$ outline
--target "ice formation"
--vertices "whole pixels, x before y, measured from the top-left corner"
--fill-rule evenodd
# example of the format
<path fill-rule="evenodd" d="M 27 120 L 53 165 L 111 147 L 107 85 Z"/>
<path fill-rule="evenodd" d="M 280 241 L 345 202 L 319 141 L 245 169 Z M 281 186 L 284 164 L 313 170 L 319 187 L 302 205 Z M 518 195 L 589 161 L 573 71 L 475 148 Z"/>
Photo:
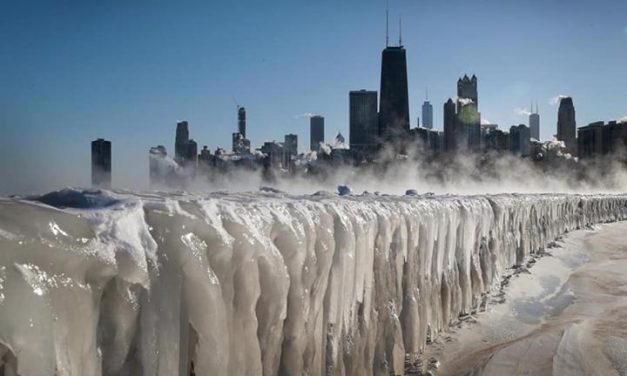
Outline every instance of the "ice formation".
<path fill-rule="evenodd" d="M 200 198 L 185 194 L 136 194 L 66 190 L 35 199 L 0 199 L 0 360 L 6 375 L 16 371 L 20 375 L 189 375 L 193 366 L 196 375 L 402 374 L 405 354 L 421 350 L 428 336 L 434 336 L 463 314 L 475 309 L 486 292 L 498 282 L 501 273 L 566 232 L 593 224 L 627 218 L 627 195 L 529 195 L 459 196 L 407 195 L 403 196 L 318 194 L 310 196 L 292 196 L 279 192 L 214 194 Z"/>

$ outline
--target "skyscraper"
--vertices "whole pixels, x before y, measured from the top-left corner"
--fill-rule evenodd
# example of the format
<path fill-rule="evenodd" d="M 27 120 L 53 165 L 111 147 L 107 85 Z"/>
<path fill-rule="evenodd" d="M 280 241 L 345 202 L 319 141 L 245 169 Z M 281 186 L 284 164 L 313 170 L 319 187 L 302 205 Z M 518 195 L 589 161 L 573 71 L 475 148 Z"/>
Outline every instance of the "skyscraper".
<path fill-rule="evenodd" d="M 398 139 L 403 140 L 409 133 L 410 124 L 409 109 L 406 56 L 406 52 L 399 39 L 399 46 L 387 46 L 382 52 L 379 116 L 379 135 L 385 139 Z"/>
<path fill-rule="evenodd" d="M 315 115 L 310 118 L 310 151 L 320 151 L 320 143 L 324 143 L 324 117 L 317 115 Z"/>
<path fill-rule="evenodd" d="M 524 157 L 530 155 L 530 128 L 523 124 L 518 125 L 510 127 L 510 151 L 513 153 Z"/>
<path fill-rule="evenodd" d="M 533 106 L 531 110 L 532 112 L 529 116 L 529 122 L 530 132 L 531 138 L 532 138 L 539 141 L 540 139 L 539 126 L 540 128 L 540 118 L 537 107 L 536 105 L 536 110 L 534 113 L 533 108 Z"/>
<path fill-rule="evenodd" d="M 376 91 L 359 90 L 361 91 L 349 91 L 349 141 L 351 150 L 361 154 L 371 154 L 376 148 L 378 132 L 377 95 Z"/>
<path fill-rule="evenodd" d="M 237 132 L 233 133 L 232 134 L 232 149 L 233 153 L 240 154 L 245 154 L 249 153 L 250 149 L 250 144 L 249 140 L 243 137 L 241 133 Z"/>
<path fill-rule="evenodd" d="M 565 97 L 561 99 L 558 112 L 557 133 L 557 139 L 565 142 L 566 149 L 572 154 L 575 154 L 577 148 L 576 131 L 575 108 L 571 97 Z"/>
<path fill-rule="evenodd" d="M 91 143 L 91 167 L 92 185 L 98 187 L 107 188 L 111 188 L 111 142 L 100 138 Z"/>
<path fill-rule="evenodd" d="M 457 123 L 456 108 L 455 104 L 450 97 L 444 105 L 443 110 L 443 120 L 444 142 L 444 147 L 445 151 L 450 152 L 457 150 L 458 144 L 458 140 L 459 135 Z"/>
<path fill-rule="evenodd" d="M 470 79 L 466 74 L 463 78 L 459 78 L 457 83 L 457 87 L 458 107 L 461 102 L 465 102 L 463 99 L 471 100 L 475 105 L 475 107 L 478 111 L 478 97 L 477 82 L 477 78 L 474 74 Z M 467 102 L 462 104 L 468 103 Z"/>
<path fill-rule="evenodd" d="M 298 154 L 298 139 L 296 134 L 287 134 L 284 138 L 284 146 L 285 152 L 290 154 L 292 156 L 297 156 Z"/>
<path fill-rule="evenodd" d="M 460 129 L 458 130 L 463 134 L 465 139 L 464 141 L 469 150 L 478 151 L 481 145 L 481 137 L 480 114 L 478 110 L 478 101 L 477 78 L 474 74 L 470 79 L 466 74 L 463 78 L 458 79 L 457 86 L 457 125 Z M 457 143 L 461 142 L 458 138 Z"/>
<path fill-rule="evenodd" d="M 422 124 L 424 128 L 431 129 L 433 128 L 433 107 L 428 100 L 425 100 L 422 106 Z"/>
<path fill-rule="evenodd" d="M 185 160 L 184 164 L 188 167 L 191 167 L 195 169 L 197 167 L 198 157 L 197 143 L 192 139 L 191 138 L 188 142 L 186 151 Z"/>
<path fill-rule="evenodd" d="M 189 138 L 189 130 L 187 121 L 177 122 L 175 145 L 175 160 L 179 165 L 196 168 L 198 159 L 197 150 L 197 144 L 194 140 Z"/>
<path fill-rule="evenodd" d="M 161 185 L 165 185 L 169 170 L 170 165 L 167 162 L 167 152 L 166 148 L 162 145 L 158 145 L 158 146 L 150 148 L 149 153 L 149 176 L 150 184 L 154 186 Z"/>
<path fill-rule="evenodd" d="M 238 130 L 240 134 L 241 134 L 243 138 L 246 138 L 246 112 L 245 107 L 238 107 Z"/>
<path fill-rule="evenodd" d="M 188 153 L 187 152 L 189 140 L 189 132 L 188 125 L 187 121 L 178 121 L 177 124 L 175 142 L 175 158 L 176 162 L 180 164 L 185 158 Z"/>
<path fill-rule="evenodd" d="M 607 149 L 607 137 L 604 133 L 610 128 L 605 126 L 603 120 L 578 128 L 578 136 L 577 140 L 578 144 L 578 156 L 580 160 L 601 156 Z"/>

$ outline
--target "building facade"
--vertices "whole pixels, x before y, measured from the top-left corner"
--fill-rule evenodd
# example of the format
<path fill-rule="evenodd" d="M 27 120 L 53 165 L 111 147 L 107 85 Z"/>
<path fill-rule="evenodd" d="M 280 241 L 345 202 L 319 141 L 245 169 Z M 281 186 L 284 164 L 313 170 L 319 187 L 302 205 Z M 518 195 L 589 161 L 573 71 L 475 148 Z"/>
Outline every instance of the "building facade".
<path fill-rule="evenodd" d="M 293 157 L 298 155 L 298 138 L 296 134 L 287 134 L 284 138 L 284 146 L 285 152 L 291 154 L 289 155 Z"/>
<path fill-rule="evenodd" d="M 403 46 L 389 46 L 384 49 L 382 53 L 379 114 L 379 136 L 386 140 L 403 140 L 409 133 L 410 126 L 409 107 L 407 73 L 406 52 Z"/>
<path fill-rule="evenodd" d="M 377 91 L 361 90 L 359 91 L 351 91 L 349 94 L 349 137 L 350 149 L 355 153 L 362 155 L 367 155 L 372 153 L 376 150 L 378 135 Z"/>
<path fill-rule="evenodd" d="M 246 138 L 246 111 L 245 107 L 238 107 L 238 132 L 243 136 L 241 137 Z"/>
<path fill-rule="evenodd" d="M 510 151 L 514 154 L 519 155 L 523 157 L 529 156 L 531 152 L 530 132 L 530 128 L 523 124 L 519 124 L 518 126 L 510 126 Z"/>
<path fill-rule="evenodd" d="M 112 168 L 111 149 L 111 142 L 101 138 L 100 138 L 91 142 L 91 175 L 92 185 L 96 187 L 107 188 L 111 188 L 111 172 Z"/>
<path fill-rule="evenodd" d="M 531 137 L 532 138 L 538 141 L 540 140 L 540 116 L 536 109 L 536 111 L 530 114 L 529 117 L 529 125 Z"/>
<path fill-rule="evenodd" d="M 616 121 L 611 121 L 605 124 L 602 120 L 579 128 L 577 140 L 578 146 L 578 155 L 581 160 L 598 158 L 607 155 L 611 155 L 612 160 L 616 161 L 627 162 L 627 123 L 620 123 Z"/>
<path fill-rule="evenodd" d="M 422 126 L 427 129 L 433 129 L 433 107 L 430 103 L 430 102 L 426 100 L 423 104 L 422 107 Z"/>
<path fill-rule="evenodd" d="M 187 147 L 189 140 L 189 130 L 187 121 L 179 121 L 177 123 L 175 139 L 175 161 L 179 162 L 183 160 L 185 155 L 187 154 Z"/>
<path fill-rule="evenodd" d="M 320 151 L 320 144 L 325 142 L 324 141 L 325 134 L 324 129 L 325 128 L 324 121 L 324 117 L 317 115 L 310 117 L 310 150 L 318 152 Z"/>
<path fill-rule="evenodd" d="M 566 97 L 561 99 L 558 111 L 557 132 L 557 139 L 564 142 L 566 147 L 566 150 L 572 154 L 576 154 L 577 143 L 576 136 L 576 129 L 575 110 L 572 98 L 570 97 Z"/>
<path fill-rule="evenodd" d="M 459 134 L 457 124 L 456 107 L 454 103 L 450 97 L 443 107 L 443 120 L 444 142 L 444 150 L 448 152 L 453 152 L 457 150 L 458 146 L 458 142 Z"/>

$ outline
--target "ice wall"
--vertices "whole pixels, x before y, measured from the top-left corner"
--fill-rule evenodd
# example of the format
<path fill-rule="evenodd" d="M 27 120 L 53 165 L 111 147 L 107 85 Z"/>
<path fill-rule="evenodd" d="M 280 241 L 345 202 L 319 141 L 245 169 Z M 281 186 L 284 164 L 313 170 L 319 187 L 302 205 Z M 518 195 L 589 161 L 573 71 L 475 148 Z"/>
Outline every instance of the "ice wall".
<path fill-rule="evenodd" d="M 0 199 L 0 362 L 6 375 L 150 375 L 191 374 L 192 367 L 196 375 L 328 375 L 403 374 L 404 354 L 419 351 L 426 341 L 479 304 L 483 295 L 497 283 L 502 272 L 568 231 L 601 222 L 621 220 L 627 218 L 627 196 L 536 195 L 456 196 L 339 196 L 328 194 L 294 197 L 277 193 L 225 195 L 217 194 L 201 198 L 187 195 L 150 195 L 86 192 L 66 190 L 32 200 Z"/>

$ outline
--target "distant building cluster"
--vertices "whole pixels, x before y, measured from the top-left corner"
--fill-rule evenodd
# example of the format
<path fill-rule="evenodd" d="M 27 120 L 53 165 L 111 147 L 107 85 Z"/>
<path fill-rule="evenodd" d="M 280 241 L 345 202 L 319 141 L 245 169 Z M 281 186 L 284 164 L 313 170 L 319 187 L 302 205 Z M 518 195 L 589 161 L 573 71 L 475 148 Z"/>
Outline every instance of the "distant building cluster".
<path fill-rule="evenodd" d="M 561 98 L 558 113 L 556 140 L 542 143 L 540 139 L 540 117 L 538 109 L 531 108 L 528 124 L 512 125 L 508 131 L 501 130 L 498 125 L 483 121 L 479 110 L 478 77 L 465 75 L 457 80 L 456 98 L 450 98 L 444 103 L 442 131 L 434 130 L 433 107 L 426 96 L 416 128 L 410 128 L 410 121 L 406 51 L 399 36 L 399 45 L 390 46 L 386 35 L 386 47 L 382 50 L 380 85 L 379 91 L 362 89 L 349 91 L 349 142 L 339 132 L 332 143 L 325 142 L 325 118 L 319 114 L 310 117 L 309 151 L 299 154 L 297 134 L 285 134 L 283 142 L 269 141 L 254 150 L 247 135 L 247 116 L 245 107 L 237 106 L 237 131 L 232 134 L 231 152 L 219 147 L 213 152 L 205 145 L 199 153 L 197 143 L 191 138 L 188 121 L 180 121 L 176 124 L 174 158 L 170 157 L 162 144 L 149 149 L 149 168 L 151 185 L 160 186 L 178 185 L 185 180 L 203 176 L 219 180 L 220 175 L 239 169 L 250 170 L 262 170 L 265 178 L 272 179 L 278 175 L 289 176 L 296 174 L 318 175 L 328 167 L 350 164 L 358 166 L 380 163 L 391 155 L 402 155 L 429 160 L 441 159 L 445 161 L 455 157 L 478 154 L 495 158 L 504 152 L 539 162 L 546 162 L 562 156 L 591 160 L 624 152 L 627 146 L 627 123 L 611 122 L 607 124 L 600 122 L 581 127 L 577 132 L 574 103 L 571 97 Z M 111 186 L 111 142 L 103 139 L 92 141 L 92 184 L 106 188 Z"/>

